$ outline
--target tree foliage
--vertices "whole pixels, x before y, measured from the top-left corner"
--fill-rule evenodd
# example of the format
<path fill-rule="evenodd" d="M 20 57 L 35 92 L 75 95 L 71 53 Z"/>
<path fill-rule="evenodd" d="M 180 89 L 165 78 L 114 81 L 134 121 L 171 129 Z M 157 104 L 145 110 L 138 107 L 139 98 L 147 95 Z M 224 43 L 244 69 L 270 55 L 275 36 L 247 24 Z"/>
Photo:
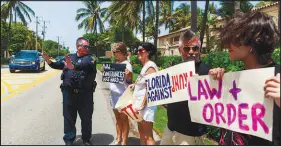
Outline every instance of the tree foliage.
<path fill-rule="evenodd" d="M 57 56 L 63 56 L 69 53 L 69 50 L 65 48 L 62 48 L 62 45 L 59 45 L 59 50 L 58 47 L 58 42 L 56 42 L 52 40 L 45 40 L 43 45 L 44 47 L 44 51 L 50 56 L 55 58 Z"/>
<path fill-rule="evenodd" d="M 220 3 L 221 7 L 218 11 L 218 14 L 223 17 L 232 17 L 234 14 L 234 1 L 230 1 L 220 0 Z M 240 5 L 241 11 L 245 13 L 251 11 L 251 10 L 253 7 L 253 6 L 249 1 L 245 0 L 244 1 L 240 1 Z"/>
<path fill-rule="evenodd" d="M 78 21 L 82 20 L 78 26 L 78 29 L 84 28 L 86 31 L 87 32 L 97 32 L 98 27 L 99 27 L 99 31 L 102 32 L 105 30 L 104 27 L 101 17 L 102 16 L 106 13 L 107 9 L 105 8 L 100 8 L 101 1 L 83 1 L 84 4 L 86 8 L 81 8 L 77 10 L 77 14 L 75 20 Z"/>

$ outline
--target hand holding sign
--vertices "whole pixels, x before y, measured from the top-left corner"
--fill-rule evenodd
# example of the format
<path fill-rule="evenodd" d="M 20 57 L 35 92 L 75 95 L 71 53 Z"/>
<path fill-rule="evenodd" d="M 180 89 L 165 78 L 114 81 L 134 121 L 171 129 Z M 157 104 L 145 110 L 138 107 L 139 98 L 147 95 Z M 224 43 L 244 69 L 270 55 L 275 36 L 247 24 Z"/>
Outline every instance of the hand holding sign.
<path fill-rule="evenodd" d="M 280 74 L 279 72 L 276 76 L 272 77 L 267 80 L 266 80 L 264 88 L 265 93 L 265 97 L 270 99 L 274 99 L 275 103 L 280 107 Z"/>
<path fill-rule="evenodd" d="M 221 79 L 223 77 L 225 70 L 224 68 L 215 68 L 210 70 L 209 71 L 209 75 L 211 75 L 215 81 L 216 78 L 217 79 Z"/>

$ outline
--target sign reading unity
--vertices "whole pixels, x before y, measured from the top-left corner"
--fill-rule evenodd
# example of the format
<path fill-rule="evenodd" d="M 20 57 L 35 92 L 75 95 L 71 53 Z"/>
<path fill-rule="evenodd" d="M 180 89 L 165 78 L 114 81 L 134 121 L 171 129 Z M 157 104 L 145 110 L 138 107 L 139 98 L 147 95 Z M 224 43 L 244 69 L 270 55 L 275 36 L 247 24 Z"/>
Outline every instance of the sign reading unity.
<path fill-rule="evenodd" d="M 195 65 L 194 61 L 190 61 L 192 62 L 185 62 L 168 68 L 152 74 L 145 76 L 147 87 L 147 105 L 149 106 L 153 106 L 171 103 L 188 100 L 188 93 L 187 89 L 188 83 L 187 79 L 192 76 L 195 72 Z"/>
<path fill-rule="evenodd" d="M 126 64 L 103 64 L 104 70 L 103 74 L 102 75 L 102 81 L 105 82 L 116 83 L 120 83 L 124 82 L 125 78 L 125 74 Z"/>
<path fill-rule="evenodd" d="M 247 70 L 245 71 L 228 73 L 224 74 L 223 79 L 219 80 L 213 80 L 211 76 L 195 76 L 188 79 L 188 88 L 184 89 L 188 91 L 188 95 L 181 96 L 189 99 L 189 108 L 192 121 L 199 123 L 228 129 L 234 131 L 252 135 L 260 137 L 272 141 L 273 113 L 273 101 L 264 98 L 264 92 L 263 88 L 266 80 L 274 75 L 274 68 L 264 68 L 262 69 Z M 174 100 L 177 97 L 173 97 Z"/>

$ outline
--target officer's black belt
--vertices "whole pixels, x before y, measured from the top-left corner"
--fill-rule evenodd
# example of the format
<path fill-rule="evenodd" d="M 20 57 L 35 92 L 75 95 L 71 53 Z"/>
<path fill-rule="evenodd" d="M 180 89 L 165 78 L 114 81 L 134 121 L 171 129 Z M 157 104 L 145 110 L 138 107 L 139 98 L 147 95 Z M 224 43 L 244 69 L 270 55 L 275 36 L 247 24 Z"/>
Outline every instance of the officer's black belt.
<path fill-rule="evenodd" d="M 77 94 L 83 92 L 84 90 L 76 88 L 69 86 L 64 86 L 63 83 L 60 87 L 64 89 L 66 89 L 72 92 Z"/>

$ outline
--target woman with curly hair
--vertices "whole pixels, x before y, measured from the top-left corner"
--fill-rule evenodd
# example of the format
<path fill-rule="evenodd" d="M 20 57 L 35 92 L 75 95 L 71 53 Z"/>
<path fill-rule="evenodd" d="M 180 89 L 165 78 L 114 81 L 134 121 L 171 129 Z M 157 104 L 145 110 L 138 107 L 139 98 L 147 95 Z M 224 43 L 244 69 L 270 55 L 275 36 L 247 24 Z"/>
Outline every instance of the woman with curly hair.
<path fill-rule="evenodd" d="M 272 142 L 263 139 L 255 136 L 249 135 L 228 130 L 222 129 L 220 143 L 222 145 L 281 145 L 280 130 L 280 66 L 273 61 L 271 57 L 274 50 L 279 42 L 279 33 L 271 17 L 264 13 L 256 11 L 257 12 L 242 13 L 238 14 L 231 20 L 227 24 L 223 29 L 221 33 L 221 39 L 223 46 L 227 48 L 229 53 L 230 60 L 235 61 L 241 61 L 245 64 L 246 70 L 252 69 L 256 69 L 270 67 L 275 67 L 275 76 L 270 78 L 266 80 L 264 87 L 265 98 L 272 99 L 274 100 L 273 121 L 273 135 Z M 224 72 L 223 68 L 210 69 L 209 74 L 211 75 L 216 79 L 222 78 Z"/>

